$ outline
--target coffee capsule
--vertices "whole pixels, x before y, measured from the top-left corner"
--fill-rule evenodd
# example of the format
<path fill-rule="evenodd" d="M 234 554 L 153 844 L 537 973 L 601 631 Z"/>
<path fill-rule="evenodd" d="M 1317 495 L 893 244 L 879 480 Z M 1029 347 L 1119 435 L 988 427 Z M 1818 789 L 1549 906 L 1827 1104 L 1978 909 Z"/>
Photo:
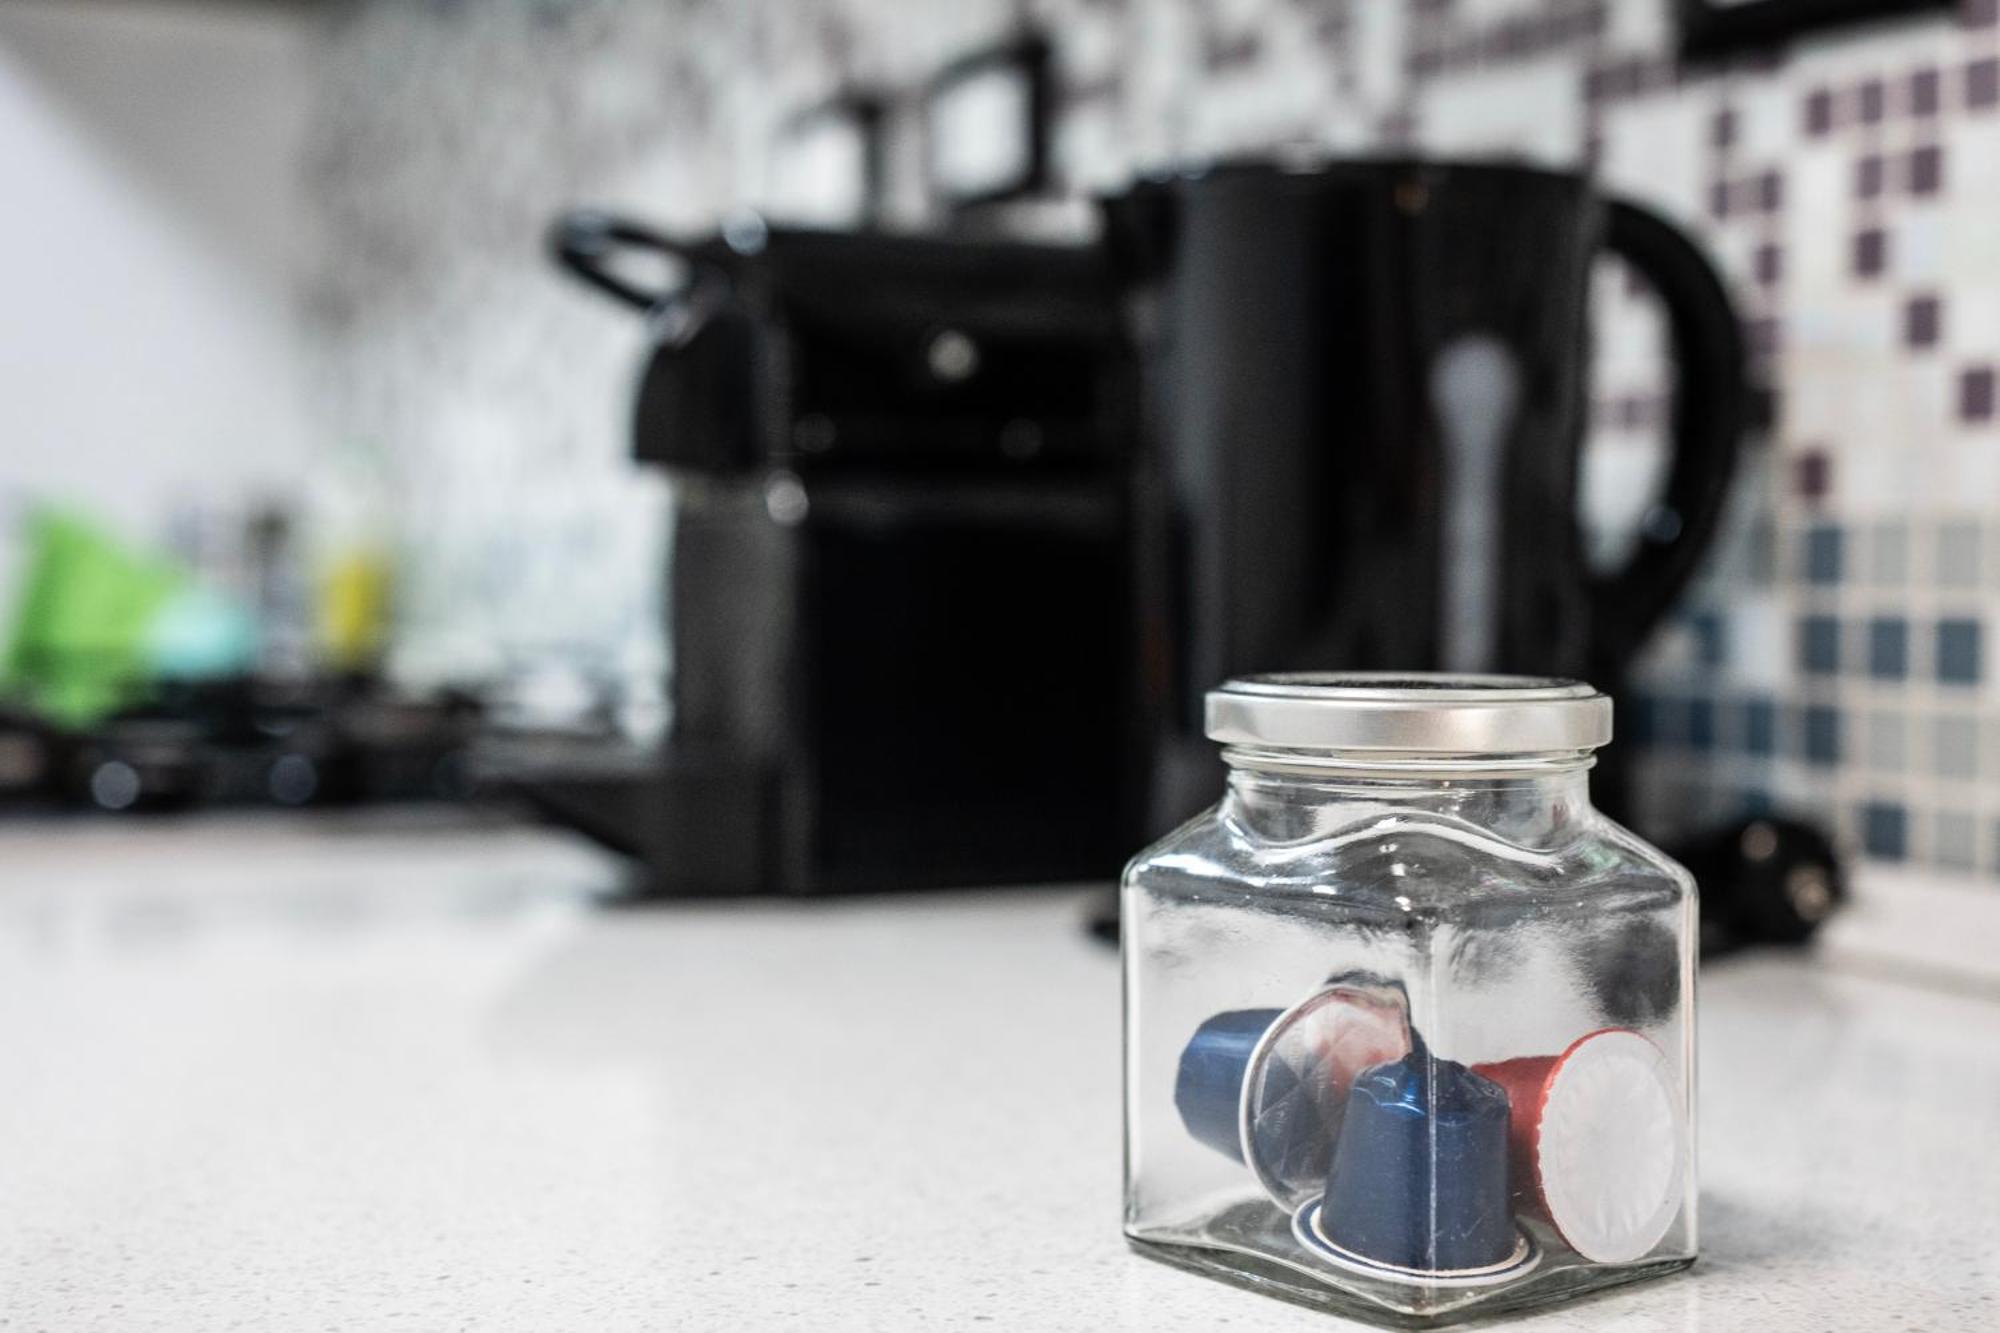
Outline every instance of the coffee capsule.
<path fill-rule="evenodd" d="M 1399 986 L 1371 977 L 1353 977 L 1327 985 L 1286 1010 L 1242 1010 L 1218 1014 L 1203 1022 L 1181 1053 L 1174 1102 L 1191 1136 L 1249 1167 L 1272 1198 L 1289 1211 L 1322 1188 L 1351 1084 L 1361 1070 L 1405 1054 L 1411 1042 L 1406 998 Z"/>
<path fill-rule="evenodd" d="M 1589 1033 L 1559 1055 L 1518 1058 L 1474 1067 L 1477 1074 L 1505 1089 L 1511 1106 L 1510 1145 L 1517 1206 L 1550 1224 L 1564 1243 L 1589 1262 L 1611 1264 L 1639 1261 L 1658 1244 L 1680 1209 L 1685 1167 L 1680 1106 L 1664 1052 L 1639 1033 L 1615 1028 Z"/>
<path fill-rule="evenodd" d="M 1540 1257 L 1513 1220 L 1509 1174 L 1507 1095 L 1500 1086 L 1453 1061 L 1438 1059 L 1419 1043 L 1406 1057 L 1367 1070 L 1353 1083 L 1321 1202 L 1301 1208 L 1294 1225 L 1313 1249 L 1348 1268 L 1391 1280 L 1419 1283 L 1479 1283 L 1499 1281 L 1528 1270 Z"/>
<path fill-rule="evenodd" d="M 1243 1086 L 1240 1129 L 1246 1160 L 1269 1196 L 1289 1211 L 1322 1190 L 1354 1081 L 1365 1069 L 1406 1055 L 1412 1043 L 1406 996 L 1400 986 L 1371 977 L 1355 976 L 1329 984 L 1279 1015 L 1253 1053 Z"/>
<path fill-rule="evenodd" d="M 1201 1023 L 1180 1056 L 1173 1099 L 1185 1127 L 1194 1139 L 1242 1163 L 1245 1159 L 1240 1125 L 1244 1082 L 1254 1051 L 1283 1011 L 1276 1009 L 1254 1009 L 1219 1013 Z"/>

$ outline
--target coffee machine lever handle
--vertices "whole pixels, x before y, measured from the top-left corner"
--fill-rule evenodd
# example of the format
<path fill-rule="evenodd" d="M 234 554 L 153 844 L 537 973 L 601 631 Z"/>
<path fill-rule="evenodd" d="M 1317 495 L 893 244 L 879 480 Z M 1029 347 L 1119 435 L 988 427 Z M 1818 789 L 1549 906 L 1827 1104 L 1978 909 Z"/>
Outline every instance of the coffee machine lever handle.
<path fill-rule="evenodd" d="M 649 251 L 681 261 L 692 271 L 698 261 L 689 246 L 642 225 L 594 210 L 574 210 L 559 217 L 550 229 L 548 242 L 551 255 L 561 267 L 621 302 L 651 312 L 685 294 L 687 281 L 656 288 L 646 287 L 615 268 L 614 259 L 620 252 Z"/>
<path fill-rule="evenodd" d="M 1595 622 L 1600 628 L 1598 653 L 1609 662 L 1622 662 L 1637 649 L 1691 578 L 1716 529 L 1727 493 L 1746 419 L 1747 397 L 1743 330 L 1723 284 L 1711 263 L 1681 229 L 1654 212 L 1623 201 L 1608 201 L 1604 246 L 1636 269 L 1656 291 L 1666 308 L 1677 375 L 1671 405 L 1672 451 L 1663 492 L 1642 525 L 1638 547 L 1624 568 L 1600 580 L 1595 590 Z"/>

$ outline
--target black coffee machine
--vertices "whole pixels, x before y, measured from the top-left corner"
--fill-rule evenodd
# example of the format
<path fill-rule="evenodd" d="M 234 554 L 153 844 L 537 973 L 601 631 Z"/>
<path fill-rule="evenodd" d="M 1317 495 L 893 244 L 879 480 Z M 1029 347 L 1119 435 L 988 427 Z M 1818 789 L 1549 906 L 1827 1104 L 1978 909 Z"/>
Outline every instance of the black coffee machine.
<path fill-rule="evenodd" d="M 677 730 L 652 784 L 622 822 L 662 891 L 855 888 L 1107 877 L 1146 838 L 1215 798 L 1222 771 L 1198 724 L 1202 692 L 1233 673 L 1294 668 L 1485 670 L 1581 676 L 1621 695 L 1627 664 L 1696 567 L 1725 496 L 1745 412 L 1741 331 L 1717 276 L 1690 241 L 1654 213 L 1598 197 L 1583 177 L 1508 165 L 1365 160 L 1295 170 L 1267 163 L 1230 164 L 1145 182 L 1105 204 L 1102 243 L 1077 248 L 738 227 L 691 245 L 601 215 L 573 215 L 556 229 L 556 254 L 576 274 L 649 315 L 657 340 L 637 398 L 635 450 L 681 477 L 671 597 Z M 1616 252 L 1658 290 L 1669 314 L 1676 373 L 1669 480 L 1627 568 L 1605 577 L 1587 568 L 1577 511 L 1586 386 L 1588 272 L 1600 250 Z M 658 291 L 619 275 L 635 250 L 678 257 L 685 279 Z M 1603 803 L 1624 813 L 1624 770 L 1615 746 L 1599 770 Z M 608 806 L 593 796 L 568 806 L 580 824 Z"/>
<path fill-rule="evenodd" d="M 735 226 L 691 244 L 600 214 L 572 214 L 553 233 L 558 260 L 588 282 L 646 314 L 655 340 L 635 400 L 634 452 L 677 480 L 669 601 L 674 716 L 671 743 L 645 772 L 615 776 L 542 775 L 523 785 L 547 810 L 642 858 L 652 893 L 855 890 L 1071 880 L 1111 874 L 1144 838 L 1145 708 L 1136 569 L 1142 556 L 1137 371 L 1108 257 L 1101 250 Z M 629 276 L 636 258 L 678 263 L 680 280 L 655 288 Z"/>

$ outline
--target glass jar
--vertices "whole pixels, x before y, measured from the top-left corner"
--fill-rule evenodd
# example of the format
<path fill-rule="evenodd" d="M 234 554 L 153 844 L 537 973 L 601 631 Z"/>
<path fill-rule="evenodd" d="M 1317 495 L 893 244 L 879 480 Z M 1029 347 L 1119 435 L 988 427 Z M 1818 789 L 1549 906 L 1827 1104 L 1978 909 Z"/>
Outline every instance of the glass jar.
<path fill-rule="evenodd" d="M 1611 701 L 1584 683 L 1502 677 L 1294 675 L 1235 679 L 1207 696 L 1207 735 L 1222 744 L 1229 784 L 1222 802 L 1138 856 L 1125 873 L 1127 1236 L 1144 1253 L 1249 1287 L 1383 1322 L 1424 1324 L 1543 1302 L 1684 1267 L 1696 1257 L 1693 1020 L 1696 893 L 1687 872 L 1590 806 L 1587 781 L 1593 751 L 1610 739 Z"/>

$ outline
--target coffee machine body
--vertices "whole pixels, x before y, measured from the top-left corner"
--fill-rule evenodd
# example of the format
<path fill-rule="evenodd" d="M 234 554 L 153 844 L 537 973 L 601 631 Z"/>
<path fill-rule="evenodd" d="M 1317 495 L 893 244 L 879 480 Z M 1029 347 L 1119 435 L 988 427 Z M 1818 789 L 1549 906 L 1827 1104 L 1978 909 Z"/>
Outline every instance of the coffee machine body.
<path fill-rule="evenodd" d="M 578 215 L 558 233 L 559 254 L 586 277 L 647 311 L 657 337 L 637 395 L 635 451 L 677 480 L 668 613 L 673 660 L 674 726 L 636 838 L 656 892 L 750 891 L 806 892 L 1107 878 L 1143 837 L 1145 700 L 1130 687 L 1139 676 L 1138 539 L 1143 471 L 1136 465 L 1136 371 L 1103 255 L 1086 249 L 779 230 L 685 246 L 626 223 Z M 682 255 L 689 276 L 668 294 L 619 289 L 611 255 L 638 245 Z"/>
<path fill-rule="evenodd" d="M 1577 676 L 1619 696 L 1628 662 L 1684 583 L 1713 532 L 1743 421 L 1742 336 L 1718 278 L 1693 244 L 1661 217 L 1599 196 L 1583 176 L 1513 166 L 1387 160 L 1218 166 L 1143 183 L 1104 204 L 1103 242 L 1074 247 L 738 227 L 690 244 L 602 215 L 571 214 L 556 231 L 557 257 L 586 280 L 647 314 L 655 339 L 636 400 L 635 452 L 679 479 L 668 618 L 674 659 L 674 736 L 625 824 L 659 891 L 848 889 L 1109 877 L 1132 847 L 1215 799 L 1221 775 L 1198 718 L 1203 693 L 1231 676 L 1291 669 L 1438 670 Z M 1591 265 L 1607 250 L 1629 262 L 1665 302 L 1676 374 L 1667 480 L 1629 563 L 1606 573 L 1585 561 L 1579 510 Z M 634 248 L 674 255 L 685 275 L 667 290 L 644 289 L 620 274 Z M 1599 766 L 1600 804 L 1623 813 L 1621 751 L 1612 745 Z M 606 800 L 570 803 L 584 823 Z"/>

